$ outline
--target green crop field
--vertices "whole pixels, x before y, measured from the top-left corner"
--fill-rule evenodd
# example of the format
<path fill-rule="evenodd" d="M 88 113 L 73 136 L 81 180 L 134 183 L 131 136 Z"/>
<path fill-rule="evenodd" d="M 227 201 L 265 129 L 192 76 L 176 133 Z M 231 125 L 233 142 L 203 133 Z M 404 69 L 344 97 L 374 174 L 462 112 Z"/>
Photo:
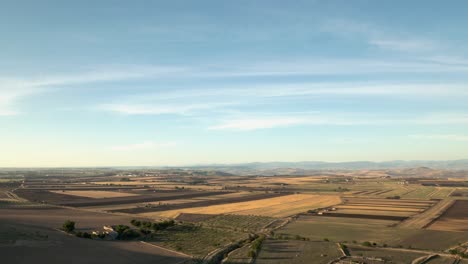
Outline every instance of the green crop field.
<path fill-rule="evenodd" d="M 369 258 L 377 258 L 386 261 L 385 263 L 412 263 L 410 261 L 428 254 L 409 252 L 403 252 L 387 250 L 383 248 L 360 247 L 348 246 L 348 250 L 351 255 L 355 256 L 359 256 Z"/>
<path fill-rule="evenodd" d="M 262 216 L 246 215 L 219 215 L 201 222 L 200 224 L 207 225 L 207 226 L 225 228 L 231 229 L 244 232 L 253 232 L 261 230 L 265 226 L 275 220 L 275 218 Z"/>
<path fill-rule="evenodd" d="M 184 224 L 182 225 L 178 225 L 162 231 L 157 231 L 149 242 L 157 244 L 197 257 L 202 257 L 218 248 L 248 237 L 248 234 L 226 229 L 210 228 L 197 226 L 195 225 Z"/>
<path fill-rule="evenodd" d="M 320 241 L 308 241 L 286 240 L 266 240 L 263 245 L 261 250 L 255 262 L 257 264 L 290 264 L 288 263 L 304 264 L 311 263 L 311 260 L 315 260 L 312 262 L 318 264 L 322 263 L 324 264 L 343 256 L 335 243 Z"/>

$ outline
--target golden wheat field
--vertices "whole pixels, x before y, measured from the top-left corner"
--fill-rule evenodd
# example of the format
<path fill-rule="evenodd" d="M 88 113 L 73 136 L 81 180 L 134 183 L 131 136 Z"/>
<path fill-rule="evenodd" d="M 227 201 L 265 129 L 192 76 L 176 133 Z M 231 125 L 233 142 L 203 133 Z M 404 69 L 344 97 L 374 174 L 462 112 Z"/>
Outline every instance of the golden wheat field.
<path fill-rule="evenodd" d="M 303 212 L 312 209 L 331 206 L 341 203 L 341 200 L 339 196 L 329 195 L 294 194 L 290 195 L 252 201 L 227 204 L 219 205 L 172 210 L 161 212 L 144 213 L 140 216 L 153 217 L 175 217 L 181 213 L 215 214 L 231 214 L 254 215 L 283 217 Z"/>

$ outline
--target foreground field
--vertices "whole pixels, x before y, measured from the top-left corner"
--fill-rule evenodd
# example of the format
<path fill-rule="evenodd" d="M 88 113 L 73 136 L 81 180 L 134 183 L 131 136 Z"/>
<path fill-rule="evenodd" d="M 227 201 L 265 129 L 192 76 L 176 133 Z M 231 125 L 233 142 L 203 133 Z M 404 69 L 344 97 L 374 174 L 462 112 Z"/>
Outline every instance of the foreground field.
<path fill-rule="evenodd" d="M 219 205 L 203 207 L 187 208 L 176 210 L 172 210 L 155 213 L 147 213 L 141 214 L 141 216 L 148 217 L 159 217 L 161 216 L 174 218 L 183 213 L 210 214 L 229 214 L 252 215 L 257 215 L 275 217 L 284 217 L 307 211 L 307 210 L 335 205 L 341 202 L 340 196 L 324 195 L 294 194 L 285 196 L 267 199 L 263 199 L 246 202 Z"/>
<path fill-rule="evenodd" d="M 299 264 L 309 264 L 313 259 L 313 263 L 322 264 L 329 263 L 329 262 L 342 256 L 342 255 L 336 243 L 317 241 L 278 240 L 267 240 L 264 244 L 257 258 L 255 263 L 260 264 L 266 264 L 270 263 L 277 264 L 286 264 L 290 263 Z"/>
<path fill-rule="evenodd" d="M 321 241 L 325 239 L 337 242 L 347 242 L 356 241 L 356 243 L 362 243 L 367 241 L 376 243 L 380 245 L 386 244 L 392 247 L 409 247 L 421 249 L 444 250 L 467 240 L 468 232 L 451 232 L 435 230 L 415 229 L 410 229 L 394 227 L 398 222 L 385 220 L 346 218 L 329 217 L 323 216 L 303 216 L 277 232 L 293 236 L 297 235 L 304 236 L 312 240 Z"/>
<path fill-rule="evenodd" d="M 436 230 L 457 231 L 461 231 L 468 232 L 468 200 L 457 200 L 442 214 L 440 218 L 437 219 L 434 223 L 429 226 L 429 229 Z"/>
<path fill-rule="evenodd" d="M 145 264 L 155 263 L 166 264 L 178 264 L 189 259 L 185 256 L 166 250 L 137 242 L 130 242 L 96 241 L 69 236 L 49 228 L 35 225 L 24 225 L 12 222 L 6 222 L 0 219 L 0 252 L 2 256 L 2 263 L 28 264 L 33 263 L 42 263 L 59 264 L 68 263 L 73 264 L 83 263 L 98 264 L 107 263 L 124 264 L 128 263 Z"/>

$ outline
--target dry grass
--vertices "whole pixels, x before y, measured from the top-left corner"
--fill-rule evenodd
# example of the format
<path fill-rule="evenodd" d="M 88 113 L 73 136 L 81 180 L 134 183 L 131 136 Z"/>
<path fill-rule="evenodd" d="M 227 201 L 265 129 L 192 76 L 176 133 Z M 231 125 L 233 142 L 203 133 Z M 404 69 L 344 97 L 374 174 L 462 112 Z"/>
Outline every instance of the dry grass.
<path fill-rule="evenodd" d="M 283 217 L 307 211 L 308 210 L 321 207 L 327 207 L 341 203 L 341 200 L 339 196 L 329 195 L 294 194 L 285 196 L 238 203 L 227 204 L 192 208 L 180 209 L 154 213 L 145 213 L 141 216 L 154 217 L 162 216 L 165 217 L 175 217 L 181 213 L 214 214 L 232 214 L 255 215 L 279 217 Z"/>
<path fill-rule="evenodd" d="M 137 196 L 137 194 L 109 191 L 83 191 L 79 190 L 81 191 L 49 191 L 51 192 L 61 194 L 76 196 L 99 199 L 100 198 L 111 198 L 122 197 Z"/>

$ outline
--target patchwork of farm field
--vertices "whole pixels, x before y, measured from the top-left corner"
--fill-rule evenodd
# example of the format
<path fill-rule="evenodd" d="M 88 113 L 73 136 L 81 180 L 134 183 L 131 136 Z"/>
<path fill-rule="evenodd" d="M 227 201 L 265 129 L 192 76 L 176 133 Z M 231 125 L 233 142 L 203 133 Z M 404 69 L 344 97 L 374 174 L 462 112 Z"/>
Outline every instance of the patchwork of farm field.
<path fill-rule="evenodd" d="M 78 233 L 102 230 L 103 226 L 128 225 L 138 236 L 126 241 L 101 241 L 95 236 L 86 243 L 93 246 L 101 244 L 108 250 L 122 250 L 121 258 L 133 263 L 128 257 L 135 256 L 157 263 L 184 262 L 191 256 L 209 261 L 212 256 L 217 256 L 215 263 L 244 263 L 330 263 L 346 254 L 343 244 L 351 255 L 341 261 L 357 261 L 363 263 L 407 263 L 426 254 L 439 253 L 444 258 L 432 259 L 428 263 L 449 263 L 448 249 L 468 240 L 467 205 L 462 200 L 466 190 L 457 181 L 453 187 L 448 179 L 392 178 L 388 171 L 334 171 L 318 172 L 308 176 L 223 176 L 201 171 L 179 170 L 147 173 L 136 170 L 131 172 L 123 171 L 117 175 L 107 174 L 96 177 L 80 177 L 57 176 L 25 177 L 24 183 L 18 182 L 0 189 L 0 227 L 6 225 L 35 226 L 54 237 L 65 236 L 70 246 L 85 240 L 64 234 L 56 230 L 67 220 L 75 221 Z M 31 233 L 32 240 L 24 243 L 47 245 L 62 242 L 40 240 Z M 21 241 L 23 234 L 0 230 L 0 237 L 4 234 Z M 84 263 L 94 263 L 86 256 Z M 78 250 L 84 250 L 85 246 L 79 245 Z M 156 254 L 148 252 L 153 248 Z M 39 256 L 38 250 L 33 256 Z"/>
<path fill-rule="evenodd" d="M 468 232 L 468 200 L 456 200 L 444 213 L 431 224 L 428 228 L 434 230 L 459 231 Z"/>
<path fill-rule="evenodd" d="M 205 196 L 224 194 L 227 192 L 215 191 L 210 192 L 206 191 L 176 190 L 159 190 L 143 195 L 95 199 L 87 197 L 82 197 L 64 194 L 61 192 L 53 192 L 46 190 L 39 190 L 19 189 L 14 192 L 19 196 L 32 201 L 77 207 L 88 207 L 95 206 L 116 205 L 136 203 L 143 203 L 179 199 L 186 199 Z"/>
<path fill-rule="evenodd" d="M 311 209 L 332 206 L 341 203 L 340 196 L 324 195 L 298 194 L 292 194 L 273 198 L 252 200 L 252 201 L 225 204 L 200 207 L 188 208 L 157 212 L 145 213 L 139 214 L 146 217 L 175 217 L 182 213 L 211 214 L 230 214 L 253 215 L 258 215 L 274 217 L 284 217 L 304 212 Z"/>
<path fill-rule="evenodd" d="M 149 206 L 132 208 L 128 209 L 115 210 L 114 212 L 131 213 L 131 214 L 156 212 L 163 211 L 173 211 L 178 209 L 207 207 L 217 205 L 230 204 L 243 202 L 260 200 L 277 197 L 284 196 L 288 193 L 255 193 L 257 194 L 243 195 L 226 198 L 222 196 L 217 199 L 203 200 L 194 200 L 196 201 L 186 200 L 180 201 L 174 200 L 164 204 Z"/>
<path fill-rule="evenodd" d="M 212 228 L 188 224 L 182 224 L 155 233 L 154 238 L 146 240 L 147 242 L 166 247 L 197 257 L 202 258 L 212 251 L 240 240 L 248 238 L 248 234 L 243 232 L 228 229 Z"/>
<path fill-rule="evenodd" d="M 434 205 L 438 201 L 432 200 L 421 200 L 399 199 L 365 198 L 345 197 L 344 196 L 342 204 L 335 206 L 336 210 L 324 212 L 326 215 L 333 216 L 347 217 L 348 214 L 355 218 L 361 216 L 364 218 L 370 218 L 383 219 L 387 216 L 389 220 L 395 219 L 396 220 L 403 220 L 408 217 L 422 212 Z"/>
<path fill-rule="evenodd" d="M 360 261 L 360 263 L 372 264 L 373 263 L 397 263 L 399 264 L 412 263 L 412 261 L 417 259 L 429 255 L 427 254 L 421 253 L 402 250 L 400 251 L 388 250 L 384 248 L 378 248 L 366 247 L 351 245 L 347 247 L 349 253 L 355 258 L 348 258 L 351 260 Z M 452 263 L 454 259 L 452 259 Z"/>
<path fill-rule="evenodd" d="M 399 222 L 397 221 L 358 218 L 334 217 L 310 215 L 311 216 L 300 216 L 299 218 L 278 231 L 278 233 L 293 236 L 304 236 L 312 240 L 319 241 L 326 239 L 336 242 L 349 242 L 354 241 L 361 243 L 368 241 L 374 242 L 380 245 L 386 244 L 392 247 L 410 247 L 422 249 L 443 250 L 466 240 L 468 233 L 464 232 L 453 232 L 419 229 L 414 229 L 400 228 L 395 225 Z"/>

